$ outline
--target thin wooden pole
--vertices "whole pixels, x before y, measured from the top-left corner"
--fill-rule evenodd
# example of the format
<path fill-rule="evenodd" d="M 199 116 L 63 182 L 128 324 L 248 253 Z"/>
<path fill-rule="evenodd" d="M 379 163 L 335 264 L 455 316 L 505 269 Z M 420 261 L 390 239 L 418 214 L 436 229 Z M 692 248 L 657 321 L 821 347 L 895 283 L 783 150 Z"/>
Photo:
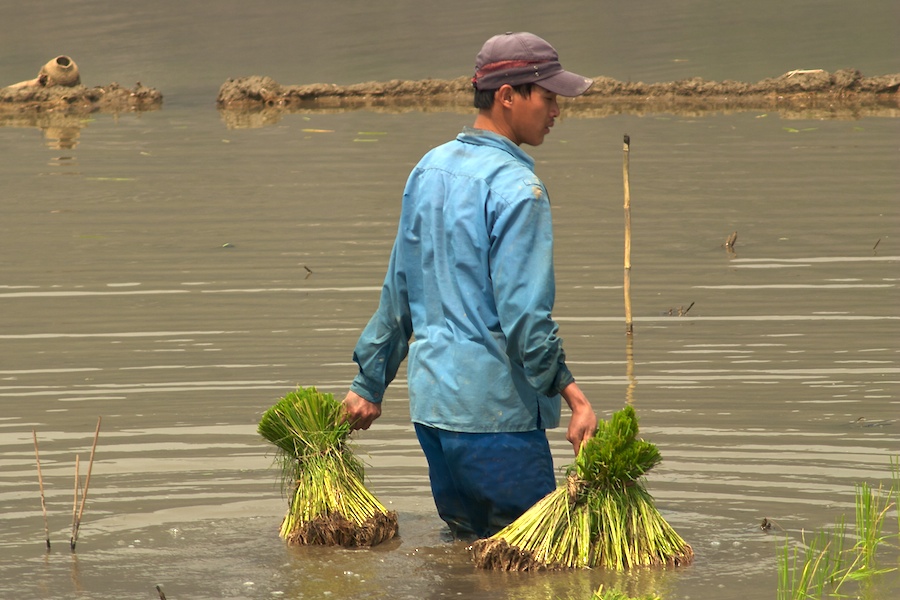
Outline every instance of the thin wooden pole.
<path fill-rule="evenodd" d="M 49 551 L 51 547 L 47 511 L 46 507 L 41 465 L 39 454 L 38 443 L 35 430 L 33 428 L 33 436 L 40 490 L 40 494 L 41 504 L 45 528 L 46 542 L 46 546 Z"/>
<path fill-rule="evenodd" d="M 633 346 L 634 340 L 634 336 L 627 336 L 626 341 L 626 374 L 628 381 L 628 386 L 626 390 L 626 404 L 633 404 L 634 400 L 634 393 L 637 382 L 635 374 L 634 357 L 634 350 Z"/>
<path fill-rule="evenodd" d="M 630 193 L 629 170 L 630 136 L 626 134 L 624 135 L 623 156 L 624 205 L 625 237 L 624 266 L 624 293 L 625 309 L 626 331 L 626 335 L 633 335 L 633 329 L 631 295 L 631 203 Z"/>
<path fill-rule="evenodd" d="M 98 417 L 93 443 L 90 456 L 89 464 L 82 496 L 80 508 L 74 529 L 71 546 L 74 551 L 77 540 L 78 532 L 85 507 L 86 500 L 91 474 L 101 423 L 102 417 Z"/>

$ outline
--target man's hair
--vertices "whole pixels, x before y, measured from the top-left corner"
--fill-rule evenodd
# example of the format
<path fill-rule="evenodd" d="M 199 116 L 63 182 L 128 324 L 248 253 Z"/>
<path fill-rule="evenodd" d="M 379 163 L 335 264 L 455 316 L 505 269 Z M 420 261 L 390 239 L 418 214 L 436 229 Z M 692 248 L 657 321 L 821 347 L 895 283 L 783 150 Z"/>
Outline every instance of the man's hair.
<path fill-rule="evenodd" d="M 489 109 L 493 106 L 496 89 L 488 90 L 478 90 L 476 89 L 474 93 L 474 107 L 478 109 Z M 525 83 L 513 86 L 513 90 L 521 96 L 526 98 L 530 97 L 533 88 L 535 83 Z"/>

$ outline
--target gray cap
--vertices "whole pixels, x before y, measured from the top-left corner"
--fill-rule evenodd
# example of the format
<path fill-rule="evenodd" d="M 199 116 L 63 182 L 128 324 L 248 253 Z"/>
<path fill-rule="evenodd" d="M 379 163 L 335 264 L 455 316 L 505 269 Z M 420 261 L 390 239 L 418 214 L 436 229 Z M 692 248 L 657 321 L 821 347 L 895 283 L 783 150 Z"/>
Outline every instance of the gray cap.
<path fill-rule="evenodd" d="M 533 34 L 525 32 L 509 33 L 495 36 L 486 41 L 476 58 L 475 75 L 472 80 L 476 90 L 491 90 L 498 89 L 505 84 L 514 86 L 527 83 L 537 83 L 542 87 L 561 96 L 574 97 L 582 94 L 592 85 L 593 80 L 564 70 L 559 61 L 558 53 L 548 42 Z"/>

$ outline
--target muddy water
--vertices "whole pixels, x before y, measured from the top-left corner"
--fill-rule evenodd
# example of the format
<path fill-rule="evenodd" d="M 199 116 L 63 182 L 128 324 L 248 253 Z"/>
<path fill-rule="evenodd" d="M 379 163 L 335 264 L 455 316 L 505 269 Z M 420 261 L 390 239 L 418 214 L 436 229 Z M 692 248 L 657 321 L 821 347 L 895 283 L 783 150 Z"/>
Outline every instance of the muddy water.
<path fill-rule="evenodd" d="M 64 50 L 78 61 L 88 85 L 138 77 L 169 95 L 160 112 L 0 127 L 0 265 L 0 596 L 20 598 L 156 598 L 159 584 L 170 598 L 587 598 L 601 582 L 636 594 L 656 590 L 665 598 L 773 598 L 776 587 L 776 549 L 852 514 L 855 482 L 889 483 L 890 457 L 900 455 L 900 290 L 899 120 L 874 118 L 851 121 L 789 120 L 761 113 L 562 119 L 534 156 L 554 202 L 559 319 L 574 372 L 604 417 L 630 399 L 665 459 L 647 482 L 665 516 L 696 549 L 694 567 L 624 575 L 602 572 L 511 575 L 474 571 L 462 544 L 448 542 L 431 502 L 425 465 L 409 423 L 403 380 L 392 386 L 381 421 L 357 438 L 372 490 L 400 516 L 401 538 L 371 551 L 285 548 L 276 532 L 285 507 L 267 445 L 254 432 L 261 411 L 298 383 L 342 394 L 353 375 L 351 347 L 374 306 L 394 231 L 403 181 L 419 156 L 472 120 L 455 113 L 299 113 L 260 128 L 231 129 L 212 106 L 219 83 L 230 75 L 269 74 L 287 83 L 454 76 L 468 69 L 470 48 L 491 33 L 548 18 L 548 35 L 569 30 L 569 18 L 535 8 L 508 25 L 501 6 L 478 9 L 479 29 L 454 38 L 450 25 L 469 21 L 462 9 L 373 13 L 366 3 L 347 3 L 320 13 L 272 5 L 251 14 L 236 4 L 218 16 L 164 1 L 126 12 L 113 3 L 93 2 L 85 12 L 48 19 L 53 3 L 14 9 L 11 22 L 43 21 L 68 43 L 61 51 L 43 34 L 4 31 L 3 54 L 34 68 L 3 62 L 4 83 L 27 78 L 50 55 Z M 876 12 L 857 15 L 872 31 L 865 44 L 843 44 L 842 7 L 821 8 L 758 56 L 740 42 L 717 54 L 718 38 L 752 15 L 723 15 L 697 7 L 695 17 L 721 25 L 714 33 L 687 36 L 684 14 L 671 25 L 651 11 L 617 16 L 625 30 L 603 24 L 606 55 L 629 33 L 644 32 L 639 52 L 617 54 L 616 68 L 658 81 L 688 75 L 754 80 L 793 68 L 855 66 L 867 73 L 900 71 Z M 622 133 L 632 137 L 634 342 L 625 342 L 622 303 Z M 98 416 L 103 422 L 75 554 L 69 547 L 76 454 L 84 477 Z M 583 72 L 627 78 L 578 48 L 596 39 L 579 23 L 566 48 Z M 52 548 L 47 553 L 31 430 L 38 432 Z M 273 49 L 279 38 L 317 55 L 302 68 Z M 896 574 L 879 578 L 867 598 L 892 598 L 900 589 Z M 561 431 L 553 431 L 552 446 L 560 468 L 572 459 Z M 410 38 L 384 39 L 364 26 L 409 28 Z M 412 56 L 403 50 L 430 36 L 432 53 Z M 757 27 L 777 22 L 774 6 L 756 13 Z M 734 254 L 722 246 L 733 230 L 739 234 Z M 448 25 L 438 33 L 422 25 L 430 17 Z M 764 517 L 778 525 L 767 534 L 758 527 Z"/>

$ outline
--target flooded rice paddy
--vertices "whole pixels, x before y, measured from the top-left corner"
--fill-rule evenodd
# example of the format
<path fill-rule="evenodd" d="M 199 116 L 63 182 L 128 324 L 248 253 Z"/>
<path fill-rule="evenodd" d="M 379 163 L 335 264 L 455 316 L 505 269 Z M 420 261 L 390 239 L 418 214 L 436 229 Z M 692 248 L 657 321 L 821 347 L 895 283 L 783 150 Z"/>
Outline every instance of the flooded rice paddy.
<path fill-rule="evenodd" d="M 402 375 L 390 389 L 381 420 L 356 438 L 373 492 L 400 517 L 400 538 L 371 550 L 286 547 L 277 536 L 285 505 L 269 446 L 255 432 L 261 413 L 297 384 L 343 395 L 353 375 L 352 347 L 377 302 L 406 176 L 420 155 L 471 122 L 471 115 L 453 111 L 298 111 L 257 127 L 238 127 L 213 104 L 224 77 L 264 72 L 292 84 L 326 80 L 327 54 L 302 77 L 287 57 L 269 57 L 237 24 L 251 14 L 213 15 L 193 38 L 187 23 L 174 28 L 176 10 L 141 8 L 147 32 L 126 28 L 134 17 L 99 1 L 93 13 L 64 16 L 50 25 L 62 36 L 72 24 L 71 51 L 44 43 L 35 66 L 62 50 L 74 56 L 92 85 L 126 64 L 167 97 L 161 111 L 0 126 L 0 208 L 0 596 L 12 598 L 158 598 L 157 585 L 171 598 L 587 598 L 601 583 L 635 594 L 655 591 L 665 599 L 768 599 L 776 596 L 778 548 L 854 515 L 854 484 L 891 485 L 890 459 L 900 454 L 900 119 L 806 119 L 756 111 L 563 117 L 542 146 L 531 150 L 554 203 L 558 318 L 571 369 L 603 418 L 632 401 L 645 437 L 659 446 L 664 460 L 647 482 L 663 514 L 696 551 L 693 566 L 665 571 L 510 574 L 475 570 L 463 543 L 449 541 L 431 502 L 426 466 L 410 424 Z M 385 64 L 340 71 L 344 82 L 407 77 L 459 75 L 445 63 L 498 29 L 520 28 L 545 15 L 535 9 L 510 23 L 482 7 L 485 28 L 463 45 L 446 33 L 435 37 L 435 54 L 402 60 L 403 38 L 372 45 Z M 622 135 L 631 135 L 633 340 L 624 336 Z M 70 551 L 75 456 L 85 474 L 97 419 L 103 419 L 76 551 Z M 328 48 L 363 24 L 348 6 L 290 16 L 326 24 L 316 41 Z M 738 77 L 749 81 L 808 65 L 783 64 L 784 54 L 835 60 L 832 47 L 820 54 L 801 26 L 797 43 Z M 609 65 L 578 49 L 595 39 L 586 28 L 559 43 L 589 76 Z M 674 58 L 661 40 L 616 67 L 666 78 L 648 65 Z M 192 79 L 207 42 L 228 35 L 240 43 L 223 50 L 225 60 Z M 51 545 L 47 552 L 31 430 L 39 439 Z M 878 600 L 900 593 L 900 579 L 895 572 L 878 578 L 862 597 Z M 88 49 L 92 36 L 126 35 L 128 56 Z M 252 22 L 286 38 L 291 30 L 270 6 Z M 573 459 L 562 430 L 554 430 L 550 441 L 560 470 Z M 142 50 L 145 41 L 178 41 L 163 52 L 168 72 Z M 680 50 L 706 57 L 716 41 L 704 37 Z M 886 67 L 876 34 L 868 44 L 873 67 Z M 7 62 L 0 71 L 9 83 L 31 76 L 31 63 L 22 76 Z M 695 63 L 697 74 L 715 77 L 728 65 Z M 566 15 L 555 14 L 547 38 L 565 30 Z M 435 18 L 462 19 L 453 10 L 432 8 Z M 332 70 L 352 63 L 335 49 Z M 897 566 L 897 553 L 885 551 L 883 567 Z M 18 61 L 38 45 L 16 44 Z M 21 8 L 20 19 L 36 17 L 37 8 Z M 737 231 L 733 252 L 723 245 Z"/>

